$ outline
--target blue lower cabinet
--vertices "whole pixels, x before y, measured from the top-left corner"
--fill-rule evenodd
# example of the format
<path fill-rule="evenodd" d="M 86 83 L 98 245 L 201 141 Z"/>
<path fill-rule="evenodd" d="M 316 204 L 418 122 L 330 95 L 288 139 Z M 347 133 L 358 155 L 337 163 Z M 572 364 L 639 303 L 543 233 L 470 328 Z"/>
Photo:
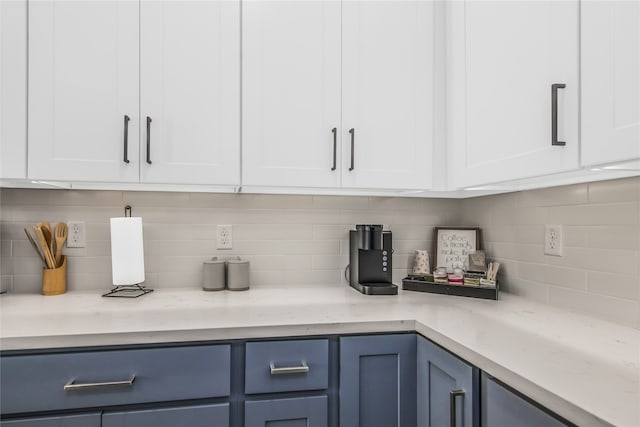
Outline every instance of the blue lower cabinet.
<path fill-rule="evenodd" d="M 416 427 L 416 358 L 416 334 L 399 334 L 389 335 L 346 337 L 340 338 L 340 426 L 349 427 Z"/>
<path fill-rule="evenodd" d="M 102 421 L 102 427 L 173 427 L 178 426 L 201 427 L 220 427 L 229 426 L 229 403 L 220 404 L 200 405 L 153 409 L 112 412 L 105 412 Z"/>
<path fill-rule="evenodd" d="M 481 380 L 481 427 L 510 427 L 514 426 L 523 427 L 554 427 L 571 426 L 572 424 L 564 422 L 522 397 L 499 384 L 483 372 Z"/>
<path fill-rule="evenodd" d="M 0 426 L 5 427 L 101 427 L 101 413 L 88 413 L 90 414 L 73 415 L 46 417 L 17 419 L 13 420 L 1 421 Z"/>
<path fill-rule="evenodd" d="M 477 368 L 470 365 L 419 335 L 417 345 L 417 427 L 440 427 L 444 426 L 469 427 L 478 427 L 478 398 L 477 394 L 479 374 Z M 512 427 L 518 425 L 513 423 Z M 488 424 L 492 427 L 496 425 Z"/>
<path fill-rule="evenodd" d="M 245 402 L 245 427 L 328 427 L 328 403 L 327 396 L 310 396 L 306 397 L 275 399 L 271 400 L 249 401 Z"/>

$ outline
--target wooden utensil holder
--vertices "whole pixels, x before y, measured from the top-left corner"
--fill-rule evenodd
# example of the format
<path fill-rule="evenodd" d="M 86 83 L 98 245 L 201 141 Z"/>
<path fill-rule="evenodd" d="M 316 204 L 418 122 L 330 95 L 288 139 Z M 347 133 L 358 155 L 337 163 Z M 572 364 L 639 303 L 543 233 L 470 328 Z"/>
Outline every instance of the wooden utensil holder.
<path fill-rule="evenodd" d="M 66 292 L 66 273 L 67 271 L 66 256 L 62 256 L 62 263 L 60 267 L 53 269 L 43 269 L 42 282 L 42 295 L 58 295 Z"/>

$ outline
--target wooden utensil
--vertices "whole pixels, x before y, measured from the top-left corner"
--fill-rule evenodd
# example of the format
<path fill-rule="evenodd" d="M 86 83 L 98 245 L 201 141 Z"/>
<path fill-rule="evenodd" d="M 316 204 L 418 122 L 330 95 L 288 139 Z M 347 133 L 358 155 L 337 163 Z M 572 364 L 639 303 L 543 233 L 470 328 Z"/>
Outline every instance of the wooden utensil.
<path fill-rule="evenodd" d="M 35 225 L 33 229 L 40 247 L 44 256 L 48 268 L 55 268 L 55 261 L 52 255 L 43 230 L 39 225 Z"/>
<path fill-rule="evenodd" d="M 36 225 L 41 228 L 45 238 L 48 247 L 53 259 L 54 249 L 54 241 L 53 234 L 50 223 L 48 222 L 41 222 Z"/>
<path fill-rule="evenodd" d="M 27 236 L 29 241 L 40 258 L 45 266 L 46 267 L 48 267 L 47 263 L 42 252 L 41 252 L 40 248 L 34 240 L 34 239 L 31 234 L 27 228 L 24 228 L 25 233 Z"/>
<path fill-rule="evenodd" d="M 62 247 L 67 238 L 68 234 L 68 228 L 67 224 L 63 222 L 59 222 L 54 229 L 54 235 L 56 244 L 55 257 L 55 262 L 57 267 L 61 266 L 62 255 L 61 250 L 62 252 Z"/>

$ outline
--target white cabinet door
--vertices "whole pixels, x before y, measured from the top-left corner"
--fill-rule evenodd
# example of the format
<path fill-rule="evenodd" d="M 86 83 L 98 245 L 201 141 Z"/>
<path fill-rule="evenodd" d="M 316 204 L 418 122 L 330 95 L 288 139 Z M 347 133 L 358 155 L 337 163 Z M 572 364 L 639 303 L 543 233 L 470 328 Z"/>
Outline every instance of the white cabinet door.
<path fill-rule="evenodd" d="M 367 188 L 425 189 L 431 187 L 434 135 L 434 48 L 435 35 L 434 2 L 420 1 L 344 1 L 343 6 L 343 46 L 342 55 L 343 77 L 343 123 L 342 134 L 343 144 L 342 179 L 344 187 Z"/>
<path fill-rule="evenodd" d="M 29 31 L 28 174 L 31 179 L 127 182 L 137 182 L 139 178 L 138 155 L 139 66 L 138 19 L 138 3 L 130 1 L 63 1 L 33 1 L 29 3 Z M 128 126 L 128 152 L 125 152 L 125 115 L 131 117 Z"/>
<path fill-rule="evenodd" d="M 27 177 L 27 10 L 27 0 L 0 1 L 0 178 L 7 178 L 22 179 Z"/>
<path fill-rule="evenodd" d="M 468 1 L 447 2 L 446 21 L 447 34 L 448 172 L 450 187 L 458 188 L 567 171 L 578 167 L 578 104 L 579 86 L 578 75 L 579 29 L 578 1 Z M 552 84 L 565 84 L 565 88 L 557 90 L 557 139 L 567 145 L 552 145 Z"/>
<path fill-rule="evenodd" d="M 640 3 L 636 1 L 584 1 L 581 6 L 582 96 L 582 165 L 594 165 L 632 159 L 640 157 Z"/>
<path fill-rule="evenodd" d="M 141 76 L 140 158 L 141 162 L 140 180 L 144 182 L 182 184 L 217 184 L 238 185 L 240 178 L 240 8 L 238 0 L 144 1 L 140 2 Z"/>
<path fill-rule="evenodd" d="M 340 38 L 341 2 L 332 0 L 286 1 L 243 1 L 243 70 L 242 75 L 243 185 L 318 187 L 340 187 L 340 147 L 341 143 L 340 86 L 341 79 L 340 58 L 341 47 Z"/>

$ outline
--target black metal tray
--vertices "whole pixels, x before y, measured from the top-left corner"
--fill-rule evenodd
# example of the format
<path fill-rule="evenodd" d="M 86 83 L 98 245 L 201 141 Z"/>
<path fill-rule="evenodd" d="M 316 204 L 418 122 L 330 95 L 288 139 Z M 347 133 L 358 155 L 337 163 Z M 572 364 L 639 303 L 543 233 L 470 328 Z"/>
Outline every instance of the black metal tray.
<path fill-rule="evenodd" d="M 450 295 L 471 297 L 484 299 L 499 300 L 499 286 L 497 282 L 495 286 L 473 286 L 448 283 L 436 283 L 407 277 L 403 279 L 402 284 L 404 290 Z"/>

